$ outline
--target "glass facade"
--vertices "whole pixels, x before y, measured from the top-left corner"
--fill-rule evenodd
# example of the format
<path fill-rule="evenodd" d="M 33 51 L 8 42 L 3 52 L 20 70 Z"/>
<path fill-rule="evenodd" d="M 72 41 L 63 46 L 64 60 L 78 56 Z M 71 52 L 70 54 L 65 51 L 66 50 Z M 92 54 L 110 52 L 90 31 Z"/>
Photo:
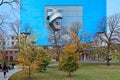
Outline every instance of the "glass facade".
<path fill-rule="evenodd" d="M 46 9 L 50 7 L 58 8 L 62 8 L 63 10 L 63 15 L 62 26 L 69 26 L 74 22 L 81 22 L 82 24 L 82 26 L 90 36 L 90 40 L 91 39 L 93 38 L 95 33 L 99 31 L 97 26 L 100 19 L 106 16 L 106 0 L 21 0 L 21 4 L 22 4 L 20 15 L 21 21 L 21 32 L 24 32 L 24 28 L 25 24 L 29 24 L 30 28 L 31 26 L 33 30 L 39 32 L 40 35 L 38 39 L 37 40 L 37 44 L 40 44 L 45 45 L 49 44 L 47 38 L 49 36 L 48 31 L 48 27 L 46 25 Z M 56 24 L 58 23 L 59 25 L 59 19 Z"/>

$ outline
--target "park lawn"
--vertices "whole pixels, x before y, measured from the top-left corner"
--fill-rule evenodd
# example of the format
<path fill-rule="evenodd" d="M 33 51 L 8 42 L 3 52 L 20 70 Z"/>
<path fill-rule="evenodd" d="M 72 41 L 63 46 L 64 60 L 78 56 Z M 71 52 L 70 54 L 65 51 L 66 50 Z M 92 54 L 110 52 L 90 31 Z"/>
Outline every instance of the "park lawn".
<path fill-rule="evenodd" d="M 68 74 L 62 71 L 59 71 L 57 66 L 49 67 L 46 72 L 36 72 L 32 75 L 32 79 L 31 80 L 120 80 L 120 64 L 112 64 L 112 66 L 107 67 L 105 64 L 101 63 L 88 63 L 84 64 L 81 64 L 80 69 L 79 69 L 71 75 L 73 76 L 71 77 L 66 76 L 68 75 Z M 21 71 L 17 73 L 12 76 L 9 80 L 29 80 L 31 79 L 26 78 L 26 76 L 24 72 L 22 71 Z"/>

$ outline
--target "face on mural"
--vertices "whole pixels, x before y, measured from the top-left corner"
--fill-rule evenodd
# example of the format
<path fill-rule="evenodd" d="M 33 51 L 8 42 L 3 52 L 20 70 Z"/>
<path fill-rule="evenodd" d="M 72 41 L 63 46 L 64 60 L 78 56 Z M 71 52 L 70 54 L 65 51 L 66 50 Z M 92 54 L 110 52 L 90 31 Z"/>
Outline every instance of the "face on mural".
<path fill-rule="evenodd" d="M 49 9 L 47 11 L 47 20 L 49 27 L 50 27 L 55 31 L 57 31 L 61 29 L 61 27 L 62 15 L 61 11 L 63 11 L 61 9 L 53 8 Z"/>

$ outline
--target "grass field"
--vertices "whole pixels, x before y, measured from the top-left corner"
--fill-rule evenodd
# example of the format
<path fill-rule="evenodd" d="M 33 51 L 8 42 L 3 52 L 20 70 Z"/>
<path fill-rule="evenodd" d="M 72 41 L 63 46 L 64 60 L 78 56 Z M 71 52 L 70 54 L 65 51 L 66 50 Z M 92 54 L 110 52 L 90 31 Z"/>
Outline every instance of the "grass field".
<path fill-rule="evenodd" d="M 64 71 L 59 71 L 57 67 L 58 66 L 50 67 L 48 68 L 46 72 L 42 73 L 36 72 L 36 73 L 32 75 L 32 80 L 120 80 L 120 64 L 112 64 L 112 65 L 108 67 L 104 64 L 100 63 L 88 63 L 86 64 L 81 64 L 80 69 L 79 69 L 71 75 L 73 76 L 71 77 L 67 77 L 68 74 L 63 72 Z M 18 73 L 13 75 L 10 79 L 11 80 L 31 80 L 25 77 L 27 76 L 23 73 L 23 71 L 19 72 Z"/>

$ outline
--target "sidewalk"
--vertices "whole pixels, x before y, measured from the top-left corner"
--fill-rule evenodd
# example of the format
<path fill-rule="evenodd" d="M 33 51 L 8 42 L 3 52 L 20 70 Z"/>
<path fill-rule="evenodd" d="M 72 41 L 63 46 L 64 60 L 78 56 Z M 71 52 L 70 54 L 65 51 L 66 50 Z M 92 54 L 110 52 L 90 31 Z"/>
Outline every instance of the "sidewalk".
<path fill-rule="evenodd" d="M 8 73 L 6 73 L 6 78 L 4 78 L 3 72 L 0 72 L 0 80 L 8 80 L 10 76 L 11 76 L 15 73 L 21 70 L 19 68 L 15 66 L 15 69 L 11 70 L 10 69 Z"/>

